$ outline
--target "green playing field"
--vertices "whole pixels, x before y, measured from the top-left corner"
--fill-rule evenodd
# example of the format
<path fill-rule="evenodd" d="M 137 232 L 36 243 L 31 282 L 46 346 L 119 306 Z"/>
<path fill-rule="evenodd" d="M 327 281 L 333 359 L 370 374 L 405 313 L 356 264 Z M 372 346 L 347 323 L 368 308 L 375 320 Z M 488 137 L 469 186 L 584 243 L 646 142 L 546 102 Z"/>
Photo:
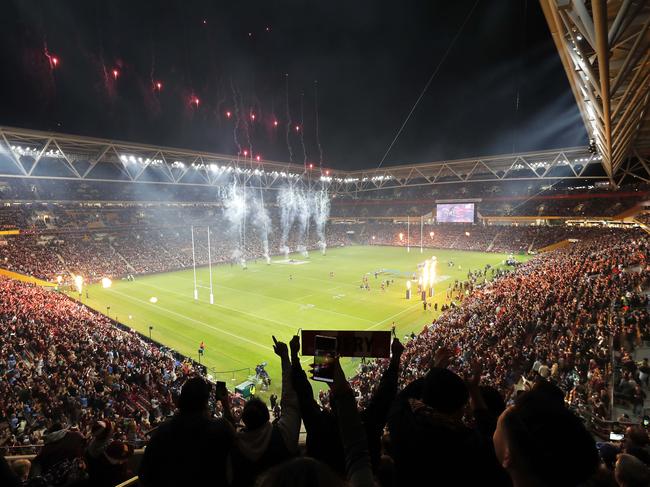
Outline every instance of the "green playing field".
<path fill-rule="evenodd" d="M 283 257 L 274 257 L 271 266 L 261 260 L 249 263 L 248 269 L 227 265 L 213 266 L 214 305 L 209 304 L 209 272 L 207 267 L 197 269 L 198 300 L 193 299 L 193 270 L 189 269 L 175 272 L 138 277 L 132 282 L 122 280 L 105 289 L 98 284 L 88 287 L 89 298 L 83 295 L 81 301 L 147 336 L 151 325 L 153 339 L 195 359 L 201 341 L 205 343 L 205 353 L 201 360 L 217 380 L 227 380 L 230 388 L 253 372 L 257 363 L 268 362 L 267 370 L 274 380 L 272 390 L 280 385 L 279 362 L 272 350 L 272 335 L 287 342 L 300 329 L 388 330 L 394 320 L 399 337 L 419 331 L 438 314 L 432 311 L 425 311 L 416 292 L 410 301 L 405 298 L 406 280 L 416 272 L 418 263 L 436 255 L 438 263 L 434 302 L 444 303 L 447 286 L 456 279 L 465 280 L 469 270 L 482 269 L 486 264 L 501 266 L 506 256 L 502 254 L 434 249 L 413 249 L 373 246 L 354 246 L 330 249 L 325 256 L 312 252 L 308 259 L 296 253 L 287 260 Z M 343 366 L 348 374 L 352 374 L 358 362 L 346 359 Z M 368 276 L 370 291 L 360 288 L 363 276 Z M 382 292 L 381 281 L 394 281 Z M 448 266 L 449 259 L 455 263 L 453 267 Z M 304 365 L 311 359 L 305 356 Z"/>

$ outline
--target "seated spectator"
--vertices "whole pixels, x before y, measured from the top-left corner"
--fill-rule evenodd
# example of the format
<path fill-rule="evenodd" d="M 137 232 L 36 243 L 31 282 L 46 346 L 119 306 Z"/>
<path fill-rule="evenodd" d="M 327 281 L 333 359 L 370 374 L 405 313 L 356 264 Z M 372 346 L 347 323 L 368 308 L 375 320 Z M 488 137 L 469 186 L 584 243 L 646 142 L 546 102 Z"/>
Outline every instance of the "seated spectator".
<path fill-rule="evenodd" d="M 219 485 L 228 485 L 226 474 L 227 455 L 233 443 L 233 432 L 232 425 L 224 419 L 211 419 L 208 410 L 208 402 L 211 386 L 203 378 L 195 377 L 188 380 L 183 386 L 178 401 L 178 411 L 173 418 L 162 424 L 155 430 L 145 451 L 139 473 L 140 483 L 144 486 Z M 223 407 L 227 408 L 227 398 L 219 397 Z"/>

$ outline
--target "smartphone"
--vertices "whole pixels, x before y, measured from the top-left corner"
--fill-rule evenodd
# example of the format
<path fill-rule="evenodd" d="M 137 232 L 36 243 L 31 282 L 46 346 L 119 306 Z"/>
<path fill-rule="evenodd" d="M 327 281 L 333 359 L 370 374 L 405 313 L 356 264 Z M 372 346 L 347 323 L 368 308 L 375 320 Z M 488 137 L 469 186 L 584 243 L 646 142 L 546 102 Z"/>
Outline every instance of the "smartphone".
<path fill-rule="evenodd" d="M 337 341 L 336 337 L 332 337 L 315 335 L 314 354 L 313 380 L 331 383 L 333 380 L 333 362 L 337 349 Z"/>
<path fill-rule="evenodd" d="M 610 432 L 610 434 L 609 439 L 612 441 L 622 441 L 624 438 L 624 434 L 619 434 L 612 432 Z"/>
<path fill-rule="evenodd" d="M 644 427 L 648 427 L 650 424 L 650 417 L 646 415 L 646 416 L 643 417 L 643 425 Z"/>

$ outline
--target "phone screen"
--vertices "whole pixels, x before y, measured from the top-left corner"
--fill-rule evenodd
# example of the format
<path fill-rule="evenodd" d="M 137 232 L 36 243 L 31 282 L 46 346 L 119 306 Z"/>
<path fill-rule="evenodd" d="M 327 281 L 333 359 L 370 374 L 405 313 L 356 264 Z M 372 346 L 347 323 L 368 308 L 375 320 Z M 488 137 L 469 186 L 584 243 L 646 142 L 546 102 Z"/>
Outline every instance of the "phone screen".
<path fill-rule="evenodd" d="M 335 337 L 321 336 L 317 335 L 315 338 L 314 354 L 313 380 L 325 382 L 333 382 L 333 360 L 336 354 L 337 346 L 337 340 Z"/>
<path fill-rule="evenodd" d="M 622 441 L 624 438 L 624 434 L 619 434 L 612 432 L 610 432 L 610 438 L 608 438 L 612 441 Z"/>

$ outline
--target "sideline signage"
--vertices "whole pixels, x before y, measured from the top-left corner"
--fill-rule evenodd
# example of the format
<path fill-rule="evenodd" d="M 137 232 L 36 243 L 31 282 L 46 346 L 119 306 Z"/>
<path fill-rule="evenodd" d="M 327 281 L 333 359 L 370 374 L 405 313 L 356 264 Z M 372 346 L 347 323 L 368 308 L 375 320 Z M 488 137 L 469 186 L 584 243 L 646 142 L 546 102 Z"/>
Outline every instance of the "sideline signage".
<path fill-rule="evenodd" d="M 315 339 L 316 335 L 334 337 L 337 339 L 337 350 L 339 355 L 345 357 L 363 357 L 390 358 L 391 331 L 345 331 L 325 330 L 321 331 L 315 330 L 302 330 L 301 342 L 302 346 L 302 355 L 313 356 Z"/>

